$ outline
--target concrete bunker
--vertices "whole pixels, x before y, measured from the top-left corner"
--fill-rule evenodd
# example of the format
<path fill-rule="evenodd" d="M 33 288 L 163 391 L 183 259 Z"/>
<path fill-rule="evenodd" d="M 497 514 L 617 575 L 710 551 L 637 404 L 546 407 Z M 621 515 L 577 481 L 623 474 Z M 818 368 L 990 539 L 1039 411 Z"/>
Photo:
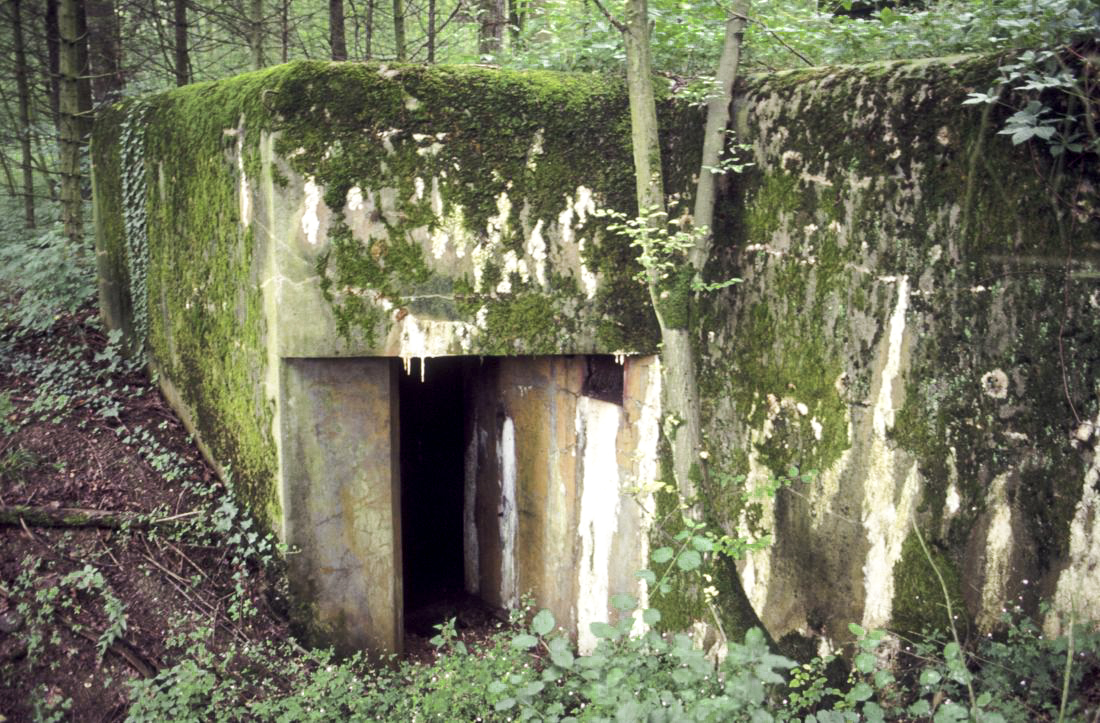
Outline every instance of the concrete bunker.
<path fill-rule="evenodd" d="M 658 342 L 632 248 L 594 215 L 601 208 L 631 211 L 634 195 L 624 87 L 612 79 L 496 70 L 301 62 L 100 109 L 92 142 L 101 305 L 105 322 L 145 348 L 169 399 L 259 523 L 302 551 L 289 557 L 299 622 L 343 648 L 393 649 L 400 643 L 406 575 L 400 507 L 400 359 L 428 357 L 428 376 L 443 357 L 482 358 L 463 420 L 464 460 L 502 485 L 515 479 L 515 517 L 498 517 L 498 503 L 463 505 L 463 580 L 477 581 L 477 595 L 500 603 L 527 589 L 585 644 L 586 621 L 607 615 L 606 593 L 642 589 L 632 575 L 646 558 L 645 490 L 656 487 L 660 388 L 652 354 Z M 720 294 L 689 330 L 704 341 L 699 358 L 708 444 L 735 485 L 718 485 L 699 500 L 708 517 L 729 534 L 742 534 L 740 495 L 796 464 L 822 473 L 797 504 L 751 510 L 778 543 L 741 563 L 739 580 L 772 634 L 824 629 L 830 644 L 846 641 L 850 620 L 874 628 L 895 617 L 908 530 L 917 522 L 972 577 L 979 619 L 993 619 L 1026 578 L 1067 611 L 1096 588 L 1097 400 L 1095 259 L 1079 252 L 1099 237 L 1094 218 L 1069 239 L 1025 150 L 1004 142 L 963 100 L 996 79 L 1001 57 L 960 57 L 745 77 L 737 105 L 738 135 L 752 145 L 753 168 L 722 201 L 735 233 L 713 261 L 714 278 L 743 277 L 744 283 Z M 530 356 L 626 352 L 622 408 L 582 394 L 584 357 Z M 701 130 L 693 109 L 663 103 L 672 181 L 690 178 Z M 1027 272 L 1025 259 L 1063 258 L 1071 240 L 1080 266 L 1068 276 Z M 1066 343 L 1067 367 L 1035 355 Z M 986 376 L 1003 371 L 1009 386 L 990 395 Z M 1035 568 L 1015 564 L 1036 539 Z M 931 622 L 943 613 L 922 603 L 915 611 Z M 715 587 L 737 586 L 730 571 L 720 571 Z M 1009 500 L 1004 479 L 1027 479 Z M 598 452 L 613 435 L 615 455 Z M 467 516 L 494 524 L 468 527 Z"/>
<path fill-rule="evenodd" d="M 528 591 L 584 644 L 589 622 L 609 618 L 608 595 L 618 592 L 642 593 L 633 573 L 643 565 L 649 500 L 628 492 L 653 475 L 659 381 L 652 357 L 615 358 L 607 354 L 529 357 L 450 357 L 404 360 L 392 357 L 333 359 L 285 359 L 282 437 L 286 540 L 297 552 L 291 556 L 295 598 L 313 608 L 298 619 L 311 622 L 314 634 L 344 650 L 402 651 L 405 631 L 425 634 L 464 596 L 473 596 L 490 608 L 511 608 Z"/>

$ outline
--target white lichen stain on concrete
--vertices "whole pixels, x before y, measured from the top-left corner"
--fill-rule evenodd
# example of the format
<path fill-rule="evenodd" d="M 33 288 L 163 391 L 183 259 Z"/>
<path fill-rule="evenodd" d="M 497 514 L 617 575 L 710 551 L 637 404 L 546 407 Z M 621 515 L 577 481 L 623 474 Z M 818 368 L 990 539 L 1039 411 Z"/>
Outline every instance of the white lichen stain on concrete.
<path fill-rule="evenodd" d="M 434 217 L 439 218 L 443 216 L 444 207 L 444 203 L 440 187 L 439 176 L 433 176 L 430 197 L 430 205 Z"/>
<path fill-rule="evenodd" d="M 592 191 L 583 185 L 577 187 L 573 209 L 577 216 L 578 225 L 584 224 L 590 214 L 594 213 L 596 209 Z M 587 240 L 583 238 L 578 242 L 578 248 L 580 260 L 580 276 L 587 298 L 594 299 L 598 287 L 598 276 L 586 267 L 583 260 L 585 247 Z"/>
<path fill-rule="evenodd" d="M 920 492 L 920 478 L 915 462 L 909 462 L 909 468 L 898 491 L 895 481 L 902 457 L 887 441 L 887 430 L 893 427 L 896 410 L 895 385 L 901 383 L 902 354 L 906 328 L 905 318 L 909 298 L 908 276 L 897 277 L 897 300 L 889 322 L 885 363 L 880 377 L 878 393 L 872 412 L 872 434 L 869 458 L 869 471 L 865 486 L 861 517 L 870 547 L 863 566 L 864 586 L 864 609 L 861 625 L 870 629 L 883 627 L 889 622 L 894 591 L 893 568 L 900 556 L 903 543 L 910 529 L 911 519 Z"/>
<path fill-rule="evenodd" d="M 391 128 L 379 133 L 379 137 L 382 143 L 384 149 L 388 155 L 393 155 L 397 152 L 392 141 L 393 137 L 401 132 L 400 129 Z"/>
<path fill-rule="evenodd" d="M 592 273 L 582 261 L 580 265 L 580 275 L 583 288 L 588 299 L 593 299 L 597 293 L 598 287 L 598 278 L 596 274 Z M 582 258 L 585 248 L 586 240 L 582 238 L 577 246 Z"/>
<path fill-rule="evenodd" d="M 512 285 L 511 280 L 512 276 L 518 274 L 521 280 L 526 283 L 529 279 L 527 264 L 521 261 L 513 250 L 507 250 L 503 256 L 502 279 L 497 285 L 496 290 L 498 294 L 507 294 L 512 292 Z"/>
<path fill-rule="evenodd" d="M 583 474 L 580 499 L 579 532 L 581 540 L 581 553 L 579 561 L 577 602 L 578 648 L 583 655 L 591 654 L 599 641 L 590 629 L 590 623 L 608 620 L 609 583 L 612 545 L 618 526 L 620 498 L 616 443 L 621 413 L 619 405 L 582 396 L 577 402 L 575 422 L 576 439 L 581 454 Z"/>
<path fill-rule="evenodd" d="M 536 132 L 527 154 L 526 168 L 530 171 L 535 171 L 537 167 L 537 158 L 543 154 L 544 130 L 540 128 Z"/>
<path fill-rule="evenodd" d="M 578 223 L 583 224 L 587 221 L 587 216 L 595 212 L 596 208 L 592 191 L 588 188 L 584 186 L 577 186 L 574 207 L 578 219 Z"/>
<path fill-rule="evenodd" d="M 659 358 L 655 357 L 648 368 L 644 398 L 641 403 L 636 423 L 637 436 L 635 464 L 634 497 L 641 511 L 639 523 L 638 544 L 638 560 L 643 567 L 649 562 L 649 534 L 656 516 L 656 504 L 653 496 L 659 481 L 659 462 L 658 457 L 661 411 L 661 370 Z M 642 619 L 642 612 L 649 607 L 649 592 L 647 582 L 639 578 L 637 583 L 636 594 L 639 604 L 632 632 L 637 635 L 644 633 L 647 627 Z"/>
<path fill-rule="evenodd" d="M 488 218 L 486 226 L 486 234 L 484 240 L 479 240 L 474 246 L 471 255 L 474 265 L 474 283 L 476 291 L 484 291 L 482 281 L 486 264 L 496 259 L 504 237 L 507 235 L 512 204 L 506 191 L 502 191 L 496 199 L 497 215 Z M 503 281 L 507 281 L 507 275 Z"/>
<path fill-rule="evenodd" d="M 1013 552 L 1012 508 L 1006 493 L 1007 474 L 1001 474 L 994 479 L 987 496 L 986 509 L 993 511 L 986 537 L 984 552 L 983 584 L 981 594 L 982 605 L 976 620 L 980 629 L 989 631 L 999 623 L 1012 569 L 1011 563 Z"/>
<path fill-rule="evenodd" d="M 771 549 L 764 549 L 748 553 L 741 569 L 742 583 L 746 594 L 754 610 L 760 615 L 764 612 L 767 602 L 771 568 Z M 765 498 L 759 500 L 761 513 L 756 523 L 756 529 L 751 529 L 744 518 L 739 522 L 738 531 L 739 537 L 751 541 L 756 538 L 757 529 L 769 530 L 775 529 L 774 504 L 772 499 Z M 769 484 L 772 474 L 768 468 L 760 463 L 755 453 L 749 455 L 749 469 L 745 481 L 745 490 L 757 490 Z M 778 407 L 769 407 L 769 415 L 759 430 L 750 430 L 750 437 L 747 449 L 754 450 L 773 434 L 773 419 L 778 413 Z"/>
<path fill-rule="evenodd" d="M 420 318 L 411 313 L 404 313 L 391 327 L 385 343 L 386 353 L 401 358 L 405 373 L 409 373 L 411 359 L 416 358 L 421 360 L 420 368 L 422 381 L 426 372 L 426 360 L 430 358 L 451 355 L 469 350 L 476 328 L 467 322 L 426 319 Z"/>
<path fill-rule="evenodd" d="M 951 483 L 948 487 L 945 499 L 945 514 L 951 516 L 956 514 L 961 504 L 961 498 L 956 484 Z"/>
<path fill-rule="evenodd" d="M 354 186 L 348 190 L 346 197 L 346 207 L 349 212 L 356 213 L 363 209 L 364 201 L 361 189 L 357 186 Z"/>
<path fill-rule="evenodd" d="M 1005 372 L 998 368 L 985 373 L 981 379 L 981 387 L 984 394 L 994 399 L 1006 399 L 1008 392 L 1008 378 Z"/>
<path fill-rule="evenodd" d="M 1071 619 L 1075 621 L 1100 620 L 1100 435 L 1097 435 L 1092 451 L 1092 461 L 1084 476 L 1081 497 L 1077 505 L 1074 517 L 1070 522 L 1068 564 L 1059 575 L 1053 601 L 1053 609 L 1044 620 L 1044 631 L 1051 636 L 1065 634 L 1067 624 Z M 1092 426 L 1100 429 L 1100 413 Z"/>
<path fill-rule="evenodd" d="M 301 227 L 306 239 L 310 245 L 317 245 L 320 222 L 318 210 L 322 198 L 321 189 L 316 182 L 315 177 L 311 176 L 304 183 L 305 201 L 305 209 L 301 221 Z"/>
<path fill-rule="evenodd" d="M 239 184 L 239 204 L 240 222 L 246 229 L 250 224 L 252 219 L 251 196 L 250 184 L 245 171 L 244 162 L 243 133 L 236 133 L 237 139 L 237 160 L 240 179 Z"/>
<path fill-rule="evenodd" d="M 518 606 L 518 582 L 515 565 L 518 528 L 518 511 L 516 495 L 516 458 L 514 421 L 506 416 L 501 431 L 501 437 L 497 446 L 498 467 L 501 471 L 501 495 L 498 505 L 499 532 L 501 547 L 501 579 L 500 600 L 506 607 L 513 608 Z"/>
<path fill-rule="evenodd" d="M 540 286 L 546 287 L 547 283 L 546 274 L 547 246 L 542 234 L 544 221 L 539 219 L 532 230 L 524 247 L 528 257 L 528 264 L 534 266 L 533 273 Z"/>
<path fill-rule="evenodd" d="M 442 215 L 442 200 L 440 200 L 440 212 L 436 214 L 438 221 L 436 228 L 432 232 L 432 254 L 435 259 L 442 259 L 445 255 L 449 245 L 453 246 L 455 257 L 459 259 L 464 259 L 471 248 L 475 248 L 465 227 L 464 210 L 461 205 L 455 204 L 446 215 Z M 480 284 L 480 265 L 475 264 L 474 270 L 475 276 L 475 283 Z M 433 189 L 433 209 L 435 204 L 434 197 L 435 191 Z"/>

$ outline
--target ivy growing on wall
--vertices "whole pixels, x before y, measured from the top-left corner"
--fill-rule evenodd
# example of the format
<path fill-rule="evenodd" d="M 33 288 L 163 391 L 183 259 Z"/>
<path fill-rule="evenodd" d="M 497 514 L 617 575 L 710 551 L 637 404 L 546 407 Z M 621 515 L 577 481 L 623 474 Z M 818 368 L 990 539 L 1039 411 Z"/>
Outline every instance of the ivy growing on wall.
<path fill-rule="evenodd" d="M 124 224 L 129 284 L 133 313 L 133 343 L 135 351 L 143 352 L 147 345 L 149 326 L 147 276 L 149 257 L 146 202 L 147 187 L 145 168 L 145 117 L 149 106 L 138 103 L 130 109 L 121 125 L 121 140 L 123 202 Z"/>

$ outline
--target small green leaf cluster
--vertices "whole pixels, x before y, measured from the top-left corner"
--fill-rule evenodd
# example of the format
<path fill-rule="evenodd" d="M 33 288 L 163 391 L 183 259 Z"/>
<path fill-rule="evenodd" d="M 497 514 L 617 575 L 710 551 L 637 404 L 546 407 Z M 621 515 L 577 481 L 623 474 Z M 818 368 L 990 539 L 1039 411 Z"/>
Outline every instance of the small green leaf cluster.
<path fill-rule="evenodd" d="M 126 630 L 125 606 L 110 588 L 101 571 L 89 564 L 85 564 L 82 568 L 71 572 L 61 578 L 61 585 L 78 590 L 100 595 L 103 602 L 103 612 L 107 622 L 98 639 L 96 646 L 101 661 L 107 650 Z"/>
<path fill-rule="evenodd" d="M 1014 110 L 997 133 L 1009 136 L 1015 146 L 1035 139 L 1042 142 L 1053 157 L 1057 158 L 1067 154 L 1085 154 L 1095 161 L 1100 155 L 1100 139 L 1095 126 L 1095 118 L 1100 102 L 1097 98 L 1096 78 L 1100 68 L 1100 57 L 1086 43 L 1079 46 L 1068 45 L 1058 50 L 1029 50 L 1022 53 L 1012 62 L 1000 66 L 999 82 L 985 92 L 971 92 L 963 105 L 994 104 Z M 1100 33 L 1100 17 L 1093 24 L 1093 30 Z"/>
<path fill-rule="evenodd" d="M 23 560 L 21 570 L 10 593 L 11 598 L 17 600 L 16 610 L 27 625 L 24 635 L 28 645 L 28 654 L 34 659 L 42 653 L 46 644 L 56 645 L 60 643 L 58 629 L 50 625 L 57 614 L 78 615 L 86 609 L 98 610 L 105 621 L 98 633 L 96 645 L 98 655 L 101 661 L 109 648 L 127 629 L 125 606 L 111 588 L 107 580 L 98 568 L 90 564 L 61 576 L 52 570 L 54 564 L 33 556 Z M 81 628 L 81 623 L 73 621 L 72 625 L 78 632 Z M 50 637 L 44 638 L 46 631 L 52 629 Z"/>
<path fill-rule="evenodd" d="M 668 222 L 668 213 L 655 207 L 642 208 L 636 217 L 628 217 L 623 213 L 609 209 L 597 209 L 594 216 L 611 218 L 612 222 L 607 227 L 610 232 L 627 236 L 632 246 L 638 250 L 638 260 L 644 270 L 638 275 L 639 281 L 646 281 L 650 273 L 661 279 L 668 278 L 675 270 L 684 264 L 684 256 L 706 233 L 706 228 L 685 229 L 685 224 L 678 222 Z"/>
<path fill-rule="evenodd" d="M 820 65 L 909 58 L 935 57 L 963 53 L 993 52 L 1009 48 L 1056 46 L 1093 26 L 1097 19 L 1096 4 L 1090 0 L 943 0 L 933 3 L 897 3 L 892 6 L 876 3 L 848 2 L 820 3 L 815 0 L 792 0 L 782 3 L 756 3 L 745 36 L 747 65 L 771 69 L 805 64 Z"/>
<path fill-rule="evenodd" d="M 26 482 L 28 473 L 37 468 L 41 461 L 36 454 L 19 445 L 3 450 L 0 456 L 0 481 L 18 490 L 22 488 Z"/>

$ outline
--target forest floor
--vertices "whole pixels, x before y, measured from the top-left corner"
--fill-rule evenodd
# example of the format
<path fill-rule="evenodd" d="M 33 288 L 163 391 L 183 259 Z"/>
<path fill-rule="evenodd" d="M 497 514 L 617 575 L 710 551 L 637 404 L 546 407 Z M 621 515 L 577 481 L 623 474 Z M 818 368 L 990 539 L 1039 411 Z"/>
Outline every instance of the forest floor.
<path fill-rule="evenodd" d="M 240 655 L 240 650 L 297 651 L 301 660 L 310 657 L 292 638 L 287 613 L 286 582 L 274 544 L 255 533 L 145 371 L 126 362 L 97 322 L 93 309 L 58 316 L 52 328 L 36 335 L 0 328 L 0 720 L 116 720 L 125 718 L 131 702 L 131 682 L 151 677 L 200 651 L 209 660 Z M 435 653 L 426 636 L 408 635 L 406 658 L 430 663 Z M 489 633 L 484 629 L 468 629 L 461 634 L 475 642 Z M 268 670 L 280 670 L 280 662 L 269 658 Z"/>

